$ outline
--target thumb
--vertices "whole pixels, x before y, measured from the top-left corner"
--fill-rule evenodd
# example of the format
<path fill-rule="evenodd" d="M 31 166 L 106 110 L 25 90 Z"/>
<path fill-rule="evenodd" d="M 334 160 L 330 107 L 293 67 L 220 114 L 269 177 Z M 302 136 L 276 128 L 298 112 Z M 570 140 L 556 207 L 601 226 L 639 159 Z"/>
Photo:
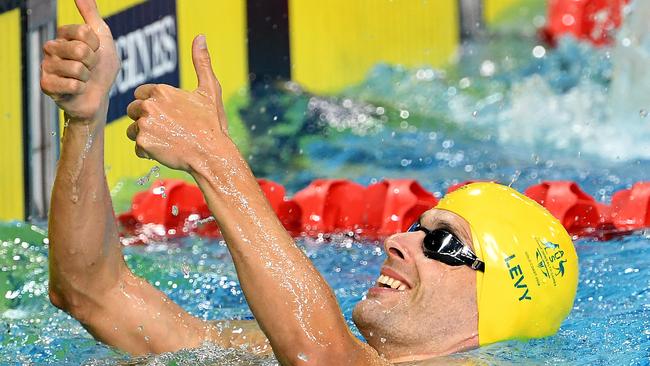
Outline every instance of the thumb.
<path fill-rule="evenodd" d="M 199 89 L 207 93 L 215 102 L 219 102 L 221 98 L 221 88 L 212 68 L 210 55 L 208 49 L 205 35 L 199 35 L 193 40 L 192 56 L 194 65 L 198 80 L 198 89 Z"/>
<path fill-rule="evenodd" d="M 86 24 L 87 24 L 94 28 L 103 24 L 103 20 L 100 14 L 95 0 L 75 0 L 76 5 L 78 10 L 80 14 L 83 18 Z"/>

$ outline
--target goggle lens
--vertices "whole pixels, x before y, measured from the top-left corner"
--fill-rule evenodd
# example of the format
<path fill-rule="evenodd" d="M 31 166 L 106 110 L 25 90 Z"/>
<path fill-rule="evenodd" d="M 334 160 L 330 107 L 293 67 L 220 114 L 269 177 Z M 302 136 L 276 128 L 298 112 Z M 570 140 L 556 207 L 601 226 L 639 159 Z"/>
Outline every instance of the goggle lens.
<path fill-rule="evenodd" d="M 484 263 L 480 261 L 472 251 L 465 245 L 452 233 L 444 229 L 438 229 L 430 230 L 425 228 L 417 221 L 409 227 L 408 232 L 422 231 L 425 232 L 425 237 L 423 240 L 423 250 L 426 257 L 439 261 L 448 265 L 455 266 L 467 265 L 476 270 L 484 271 Z"/>

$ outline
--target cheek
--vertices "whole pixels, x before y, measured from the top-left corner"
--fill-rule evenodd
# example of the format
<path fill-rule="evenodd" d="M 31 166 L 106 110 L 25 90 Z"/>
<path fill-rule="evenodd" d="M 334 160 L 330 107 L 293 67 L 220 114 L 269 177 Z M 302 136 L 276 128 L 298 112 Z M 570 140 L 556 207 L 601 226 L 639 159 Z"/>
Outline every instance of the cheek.
<path fill-rule="evenodd" d="M 475 282 L 475 273 L 471 272 L 459 267 L 450 267 L 443 264 L 439 264 L 435 263 L 421 278 L 424 291 L 423 298 L 428 304 L 435 304 L 438 306 L 445 306 L 454 305 L 467 302 L 469 300 L 475 299 L 476 291 Z"/>

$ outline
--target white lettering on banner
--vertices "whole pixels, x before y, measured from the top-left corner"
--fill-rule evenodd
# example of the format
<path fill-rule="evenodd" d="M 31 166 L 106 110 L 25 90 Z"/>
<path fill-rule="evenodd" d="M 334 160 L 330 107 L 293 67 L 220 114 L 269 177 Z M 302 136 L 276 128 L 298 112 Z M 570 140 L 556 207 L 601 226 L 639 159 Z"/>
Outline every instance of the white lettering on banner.
<path fill-rule="evenodd" d="M 175 71 L 178 63 L 176 37 L 176 27 L 174 17 L 169 15 L 144 27 L 119 37 L 116 41 L 117 52 L 121 59 L 121 68 L 110 93 L 111 97 L 118 93 L 122 94 L 150 80 Z"/>

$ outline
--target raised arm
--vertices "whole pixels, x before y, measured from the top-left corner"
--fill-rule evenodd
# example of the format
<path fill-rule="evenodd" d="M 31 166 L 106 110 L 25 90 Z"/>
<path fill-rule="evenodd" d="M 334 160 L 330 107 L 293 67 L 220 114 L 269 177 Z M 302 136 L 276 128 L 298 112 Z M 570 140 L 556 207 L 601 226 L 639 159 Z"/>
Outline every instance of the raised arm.
<path fill-rule="evenodd" d="M 76 0 L 76 4 L 86 24 L 65 26 L 59 29 L 58 38 L 45 44 L 44 48 L 46 55 L 42 67 L 41 85 L 44 92 L 51 96 L 65 112 L 65 126 L 62 149 L 51 200 L 51 209 L 49 220 L 50 299 L 54 305 L 66 311 L 82 323 L 95 338 L 108 344 L 134 354 L 156 353 L 197 346 L 208 339 L 225 346 L 230 346 L 230 334 L 222 334 L 219 327 L 211 325 L 191 316 L 161 292 L 142 279 L 132 274 L 124 262 L 104 169 L 104 132 L 108 103 L 108 93 L 118 71 L 119 63 L 110 30 L 100 17 L 94 0 Z"/>
<path fill-rule="evenodd" d="M 375 351 L 355 338 L 348 329 L 331 289 L 284 229 L 272 210 L 247 164 L 228 135 L 221 100 L 220 86 L 211 68 L 210 58 L 204 36 L 195 38 L 193 51 L 200 87 L 192 93 L 163 85 L 145 85 L 136 90 L 137 100 L 129 106 L 129 116 L 136 121 L 129 127 L 128 136 L 136 142 L 136 150 L 139 156 L 152 158 L 169 167 L 190 172 L 201 188 L 225 238 L 233 258 L 244 293 L 256 319 L 270 341 L 276 355 L 283 364 L 298 364 L 308 362 L 315 365 L 375 364 L 381 361 Z"/>

